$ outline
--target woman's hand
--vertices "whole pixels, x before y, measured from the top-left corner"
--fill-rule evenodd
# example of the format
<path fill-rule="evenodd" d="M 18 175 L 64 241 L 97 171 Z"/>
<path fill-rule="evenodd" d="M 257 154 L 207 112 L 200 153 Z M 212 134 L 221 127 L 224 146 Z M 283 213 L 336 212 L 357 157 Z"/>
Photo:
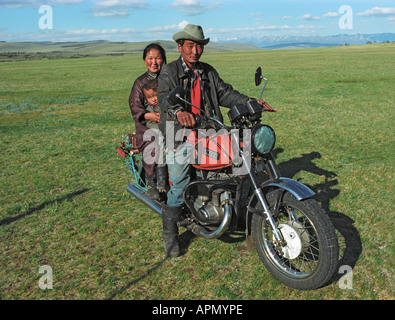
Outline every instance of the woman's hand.
<path fill-rule="evenodd" d="M 145 119 L 150 121 L 159 123 L 160 117 L 160 113 L 152 112 L 147 112 L 149 113 L 145 113 L 144 116 Z"/>

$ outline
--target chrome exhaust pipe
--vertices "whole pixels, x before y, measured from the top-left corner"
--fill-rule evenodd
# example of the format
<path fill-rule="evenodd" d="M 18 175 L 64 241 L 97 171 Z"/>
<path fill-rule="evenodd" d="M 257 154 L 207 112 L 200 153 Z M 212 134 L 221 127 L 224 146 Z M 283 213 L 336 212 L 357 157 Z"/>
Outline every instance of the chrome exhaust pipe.
<path fill-rule="evenodd" d="M 222 221 L 220 225 L 215 231 L 209 232 L 201 226 L 197 227 L 197 230 L 190 230 L 198 235 L 207 239 L 214 239 L 218 238 L 228 229 L 231 222 L 232 214 L 232 206 L 227 203 L 224 206 L 224 216 Z M 162 211 L 161 204 L 157 201 L 150 199 L 146 194 L 146 193 L 137 188 L 134 184 L 129 184 L 127 189 L 133 196 L 146 205 L 152 210 L 158 214 L 162 216 Z M 189 226 L 192 229 L 198 225 L 193 224 Z"/>
<path fill-rule="evenodd" d="M 152 210 L 157 213 L 157 214 L 162 215 L 162 211 L 160 203 L 158 201 L 150 199 L 145 192 L 144 192 L 137 188 L 134 184 L 130 184 L 129 186 L 128 184 L 127 190 L 135 197 L 140 201 L 145 204 Z"/>
<path fill-rule="evenodd" d="M 220 225 L 217 229 L 210 233 L 205 230 L 199 230 L 199 235 L 207 239 L 215 239 L 220 237 L 228 228 L 230 224 L 232 215 L 232 208 L 230 204 L 225 204 L 224 207 L 224 217 Z"/>

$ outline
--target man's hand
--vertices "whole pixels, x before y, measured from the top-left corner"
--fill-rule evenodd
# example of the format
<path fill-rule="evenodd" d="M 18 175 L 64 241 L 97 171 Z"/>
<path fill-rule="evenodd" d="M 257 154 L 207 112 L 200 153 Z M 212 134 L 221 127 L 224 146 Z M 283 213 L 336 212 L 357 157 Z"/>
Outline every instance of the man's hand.
<path fill-rule="evenodd" d="M 265 111 L 272 112 L 276 112 L 276 110 L 272 109 L 269 104 L 265 102 L 261 99 L 259 100 L 258 101 L 258 102 L 262 107 L 264 110 Z"/>
<path fill-rule="evenodd" d="M 190 113 L 186 111 L 178 111 L 176 115 L 177 119 L 182 126 L 187 127 L 191 127 L 195 126 L 196 122 L 194 117 L 193 114 Z"/>

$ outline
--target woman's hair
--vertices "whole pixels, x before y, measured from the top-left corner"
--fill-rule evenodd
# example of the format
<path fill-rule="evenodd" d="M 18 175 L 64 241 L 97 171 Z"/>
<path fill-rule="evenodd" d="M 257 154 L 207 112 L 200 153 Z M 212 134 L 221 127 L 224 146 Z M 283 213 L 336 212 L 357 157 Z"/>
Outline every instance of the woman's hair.
<path fill-rule="evenodd" d="M 164 49 L 161 45 L 154 43 L 152 43 L 147 46 L 146 47 L 143 52 L 143 59 L 144 61 L 147 55 L 150 50 L 155 49 L 159 51 L 161 55 L 165 65 L 166 63 L 167 65 L 166 53 Z"/>

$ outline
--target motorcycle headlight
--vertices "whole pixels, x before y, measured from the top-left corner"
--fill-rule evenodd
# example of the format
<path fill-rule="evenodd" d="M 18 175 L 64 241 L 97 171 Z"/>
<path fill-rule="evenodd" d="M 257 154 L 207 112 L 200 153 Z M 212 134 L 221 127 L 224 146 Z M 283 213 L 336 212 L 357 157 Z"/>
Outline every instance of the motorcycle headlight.
<path fill-rule="evenodd" d="M 252 129 L 252 151 L 260 155 L 264 155 L 268 153 L 274 148 L 275 142 L 275 133 L 273 129 L 269 126 L 267 125 L 259 124 Z"/>

